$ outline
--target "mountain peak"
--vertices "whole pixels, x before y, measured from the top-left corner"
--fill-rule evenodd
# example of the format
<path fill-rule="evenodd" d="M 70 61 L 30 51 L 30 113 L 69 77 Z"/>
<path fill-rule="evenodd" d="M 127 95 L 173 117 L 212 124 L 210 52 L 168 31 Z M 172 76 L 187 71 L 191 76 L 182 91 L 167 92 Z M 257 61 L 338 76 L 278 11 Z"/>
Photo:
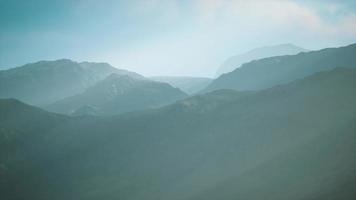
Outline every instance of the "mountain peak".
<path fill-rule="evenodd" d="M 70 96 L 81 93 L 91 86 L 104 79 L 109 75 L 114 73 L 134 77 L 138 79 L 144 77 L 136 73 L 125 70 L 118 69 L 106 63 L 80 62 L 73 61 L 69 59 L 58 59 L 60 60 L 48 61 L 41 61 L 24 65 L 6 70 L 0 71 L 0 98 L 4 98 L 13 97 L 25 102 L 36 105 L 47 105 Z"/>
<path fill-rule="evenodd" d="M 185 93 L 178 89 L 173 87 L 166 83 L 158 82 L 143 78 L 137 78 L 123 74 L 112 73 L 105 78 L 94 85 L 88 88 L 82 93 L 69 97 L 52 104 L 48 108 L 51 110 L 62 113 L 73 113 L 78 114 L 88 113 L 92 114 L 96 113 L 100 115 L 110 115 L 156 107 L 165 105 L 186 97 Z"/>

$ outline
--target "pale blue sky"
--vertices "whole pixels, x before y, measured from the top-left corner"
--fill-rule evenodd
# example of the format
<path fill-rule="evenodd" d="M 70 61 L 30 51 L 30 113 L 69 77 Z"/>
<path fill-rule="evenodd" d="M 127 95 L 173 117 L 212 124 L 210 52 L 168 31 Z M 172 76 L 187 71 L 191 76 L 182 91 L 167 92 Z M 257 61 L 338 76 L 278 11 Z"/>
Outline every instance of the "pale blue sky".
<path fill-rule="evenodd" d="M 230 56 L 247 51 L 255 47 L 285 43 L 292 43 L 308 49 L 316 49 L 333 46 L 340 46 L 356 42 L 356 5 L 355 1 L 336 1 L 326 0 L 322 1 L 290 0 L 256 0 L 252 1 L 234 0 L 135 0 L 128 1 L 96 0 L 0 0 L 0 68 L 12 67 L 40 60 L 50 60 L 62 58 L 68 58 L 79 61 L 93 61 L 108 62 L 116 67 L 129 69 L 147 75 L 176 75 L 213 76 L 216 70 L 223 61 Z"/>

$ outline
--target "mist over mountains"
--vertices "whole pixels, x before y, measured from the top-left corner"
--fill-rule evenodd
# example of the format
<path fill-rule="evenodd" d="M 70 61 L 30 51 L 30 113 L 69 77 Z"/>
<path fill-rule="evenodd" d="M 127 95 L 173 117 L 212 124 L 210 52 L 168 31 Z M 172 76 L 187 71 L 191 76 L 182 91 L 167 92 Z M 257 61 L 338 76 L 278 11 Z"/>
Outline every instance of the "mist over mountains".
<path fill-rule="evenodd" d="M 183 98 L 187 96 L 185 93 L 178 89 L 173 87 L 166 83 L 157 82 L 146 79 L 138 79 L 125 75 L 111 74 L 103 80 L 88 88 L 82 93 L 60 100 L 48 106 L 47 109 L 56 112 L 67 114 L 74 113 L 79 109 L 87 105 L 91 106 L 95 109 L 97 114 L 111 115 L 116 114 L 138 110 L 142 110 L 162 106 Z"/>
<path fill-rule="evenodd" d="M 174 77 L 170 76 L 156 76 L 150 78 L 152 79 L 160 82 L 164 82 L 169 84 L 180 89 L 188 94 L 194 94 L 200 91 L 206 87 L 210 82 L 211 84 L 212 79 L 203 77 L 190 77 L 178 76 Z"/>
<path fill-rule="evenodd" d="M 295 55 L 278 56 L 252 61 L 244 64 L 230 73 L 224 74 L 213 81 L 204 91 L 210 91 L 218 89 L 254 90 L 264 89 L 278 85 L 287 83 L 296 79 L 304 77 L 323 70 L 329 70 L 338 67 L 352 68 L 354 69 L 356 65 L 356 44 L 352 44 L 348 46 L 337 48 L 331 48 L 302 53 Z"/>
<path fill-rule="evenodd" d="M 254 60 L 256 60 L 269 57 L 285 55 L 292 55 L 297 54 L 301 52 L 305 52 L 309 51 L 305 49 L 292 44 L 279 44 L 281 45 L 267 46 L 254 49 L 253 49 L 243 54 L 233 56 L 227 59 L 220 67 L 217 71 L 216 74 L 217 77 L 225 73 L 228 73 L 234 70 L 242 65 L 242 64 L 250 62 Z"/>
<path fill-rule="evenodd" d="M 42 61 L 0 72 L 0 199 L 87 199 L 155 200 L 160 199 L 180 200 L 209 199 L 276 200 L 329 200 L 352 199 L 356 196 L 356 159 L 353 153 L 356 148 L 356 43 L 347 46 L 299 53 L 279 53 L 282 55 L 247 61 L 240 67 L 213 80 L 196 77 L 145 77 L 136 73 L 116 68 L 104 63 L 77 62 L 69 60 Z M 291 46 L 292 51 L 305 51 Z M 265 50 L 273 55 L 277 52 Z"/>
<path fill-rule="evenodd" d="M 106 63 L 75 62 L 67 59 L 60 59 L 62 60 L 50 61 L 43 61 L 27 64 L 26 65 L 6 70 L 0 71 L 0 98 L 15 98 L 36 105 L 45 105 L 84 91 L 88 87 L 93 85 L 107 76 L 113 73 L 132 76 L 132 77 L 141 78 L 142 76 L 136 73 L 125 70 L 117 69 Z"/>
<path fill-rule="evenodd" d="M 167 84 L 152 81 L 136 73 L 116 68 L 106 63 L 77 62 L 66 59 L 52 61 L 42 61 L 7 70 L 0 71 L 0 98 L 16 98 L 30 104 L 40 106 L 51 111 L 67 114 L 96 114 L 103 115 L 116 114 L 161 106 L 182 98 L 186 96 L 185 93 Z"/>
<path fill-rule="evenodd" d="M 118 0 L 102 1 L 34 0 L 30 1 L 0 0 L 0 200 L 352 200 L 356 199 L 356 1 L 254 0 L 193 0 L 189 1 L 173 0 Z"/>

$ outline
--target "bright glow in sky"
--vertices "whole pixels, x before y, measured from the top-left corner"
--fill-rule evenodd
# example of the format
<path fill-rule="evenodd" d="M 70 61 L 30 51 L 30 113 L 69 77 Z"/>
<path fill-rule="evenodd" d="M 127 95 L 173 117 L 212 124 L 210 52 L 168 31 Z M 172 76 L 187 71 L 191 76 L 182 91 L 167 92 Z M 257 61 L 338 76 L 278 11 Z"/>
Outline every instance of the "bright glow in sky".
<path fill-rule="evenodd" d="M 116 67 L 128 69 L 146 75 L 176 75 L 213 76 L 216 70 L 227 57 L 261 46 L 290 43 L 309 49 L 316 49 L 333 46 L 341 46 L 356 42 L 356 3 L 350 1 L 264 0 L 138 0 L 122 1 L 106 0 L 0 0 L 0 68 L 12 67 L 40 60 L 50 60 L 62 58 L 68 58 L 78 61 L 89 61 L 108 62 Z"/>

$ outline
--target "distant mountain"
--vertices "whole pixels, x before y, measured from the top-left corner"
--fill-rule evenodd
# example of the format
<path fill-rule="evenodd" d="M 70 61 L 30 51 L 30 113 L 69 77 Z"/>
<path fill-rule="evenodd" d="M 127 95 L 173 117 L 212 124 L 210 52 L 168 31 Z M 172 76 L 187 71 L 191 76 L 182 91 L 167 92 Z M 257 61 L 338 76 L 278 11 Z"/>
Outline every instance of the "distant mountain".
<path fill-rule="evenodd" d="M 295 55 L 273 57 L 257 60 L 244 64 L 239 68 L 229 73 L 223 75 L 216 79 L 204 90 L 205 92 L 220 89 L 233 89 L 241 91 L 248 90 L 259 90 L 290 82 L 297 79 L 302 78 L 320 71 L 333 69 L 339 67 L 352 68 L 356 69 L 356 43 L 348 46 L 337 48 L 331 48 L 308 52 Z"/>
<path fill-rule="evenodd" d="M 66 97 L 71 96 L 84 91 L 85 89 L 113 73 L 124 75 L 127 75 L 138 78 L 142 78 L 142 76 L 133 72 L 128 71 L 115 68 L 106 63 L 75 62 L 67 59 L 61 59 L 63 60 L 49 61 L 42 61 L 6 70 L 0 71 L 0 98 L 14 98 L 19 99 L 30 104 L 39 105 L 43 105 L 55 102 Z"/>
<path fill-rule="evenodd" d="M 231 72 L 232 71 L 239 67 L 243 64 L 255 60 L 269 57 L 285 55 L 292 55 L 297 54 L 301 52 L 305 52 L 309 50 L 307 50 L 292 44 L 281 44 L 279 45 L 269 46 L 257 48 L 249 51 L 243 54 L 238 55 L 231 57 L 225 61 L 216 73 L 216 77 L 217 77 L 225 73 Z"/>
<path fill-rule="evenodd" d="M 156 77 L 151 77 L 151 79 L 156 81 L 168 83 L 169 84 L 180 89 L 188 94 L 192 94 L 196 93 L 201 90 L 205 88 L 212 80 L 213 79 L 202 77 L 197 77 L 169 76 L 158 76 Z"/>
<path fill-rule="evenodd" d="M 142 199 L 148 200 L 165 199 L 175 200 L 204 199 L 284 200 L 327 199 L 332 200 L 351 199 L 355 196 L 356 178 L 356 160 L 353 152 L 356 152 L 356 89 L 356 70 L 339 68 L 331 71 L 321 72 L 287 84 L 260 91 L 248 92 L 237 92 L 230 90 L 217 91 L 183 100 L 160 109 L 109 117 L 67 117 L 50 113 L 10 100 L 0 100 L 0 173 L 0 199 L 54 199 L 123 199 L 127 200 Z"/>
<path fill-rule="evenodd" d="M 178 89 L 173 87 L 166 83 L 157 82 L 146 79 L 138 79 L 125 75 L 112 74 L 105 79 L 90 87 L 82 93 L 66 98 L 48 106 L 46 108 L 52 111 L 61 113 L 78 115 L 78 113 L 88 113 L 92 114 L 96 113 L 100 115 L 110 115 L 158 107 L 172 103 L 187 96 L 185 93 Z"/>

